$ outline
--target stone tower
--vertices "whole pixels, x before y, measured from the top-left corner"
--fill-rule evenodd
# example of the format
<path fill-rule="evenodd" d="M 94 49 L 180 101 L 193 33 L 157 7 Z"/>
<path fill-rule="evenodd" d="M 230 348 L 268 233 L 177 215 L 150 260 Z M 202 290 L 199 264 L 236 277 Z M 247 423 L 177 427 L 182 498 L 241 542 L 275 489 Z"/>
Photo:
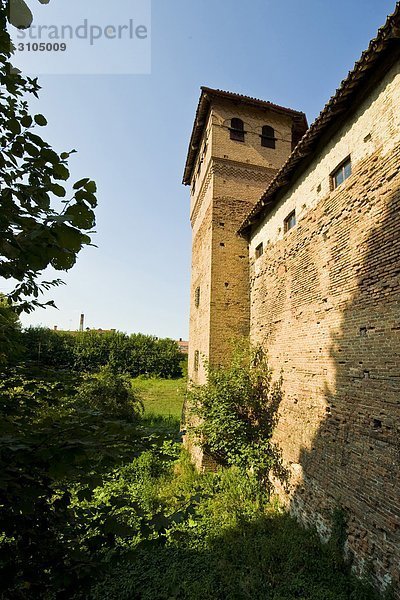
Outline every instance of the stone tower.
<path fill-rule="evenodd" d="M 192 266 L 189 351 L 189 378 L 196 383 L 205 383 L 204 358 L 213 366 L 221 364 L 228 358 L 232 339 L 249 334 L 249 263 L 247 242 L 237 234 L 238 228 L 307 129 L 307 123 L 304 113 L 281 107 L 266 101 L 203 87 L 196 114 L 182 183 L 191 186 Z"/>

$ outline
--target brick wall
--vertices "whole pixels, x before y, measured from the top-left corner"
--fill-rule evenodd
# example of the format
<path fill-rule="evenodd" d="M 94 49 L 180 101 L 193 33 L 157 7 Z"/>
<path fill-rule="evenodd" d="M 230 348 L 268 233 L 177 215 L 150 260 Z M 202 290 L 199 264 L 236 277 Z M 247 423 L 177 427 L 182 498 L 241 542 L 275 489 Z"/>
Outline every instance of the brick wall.
<path fill-rule="evenodd" d="M 348 513 L 347 548 L 355 556 L 355 569 L 362 574 L 371 568 L 377 582 L 383 585 L 393 580 L 400 598 L 400 205 L 400 78 L 398 64 L 349 121 L 316 156 L 314 162 L 257 231 L 251 243 L 251 338 L 268 349 L 271 364 L 277 374 L 283 369 L 285 395 L 275 438 L 292 473 L 290 493 L 279 491 L 294 513 L 306 523 L 317 524 L 323 537 L 329 534 L 332 510 L 340 505 Z M 346 153 L 353 155 L 353 175 L 334 191 L 329 191 L 329 172 Z M 297 226 L 285 235 L 278 229 L 284 215 L 300 202 L 305 205 Z M 269 240 L 263 256 L 254 260 L 254 248 L 259 242 Z M 318 181 L 326 186 L 317 196 Z"/>

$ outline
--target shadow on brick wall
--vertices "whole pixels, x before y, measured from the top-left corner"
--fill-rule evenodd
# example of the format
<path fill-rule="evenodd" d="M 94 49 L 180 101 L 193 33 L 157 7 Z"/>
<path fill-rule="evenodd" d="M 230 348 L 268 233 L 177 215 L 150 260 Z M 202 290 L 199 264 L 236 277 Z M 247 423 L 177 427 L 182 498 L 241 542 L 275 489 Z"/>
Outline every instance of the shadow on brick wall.
<path fill-rule="evenodd" d="M 365 238 L 361 235 L 355 248 L 348 236 L 337 260 L 352 262 L 353 281 L 356 272 L 356 287 L 352 291 L 351 298 L 343 303 L 341 331 L 332 338 L 330 355 L 336 373 L 334 386 L 325 386 L 326 414 L 313 441 L 311 449 L 302 449 L 300 457 L 302 480 L 297 486 L 291 501 L 291 510 L 304 522 L 317 523 L 321 534 L 329 532 L 332 512 L 337 507 L 343 508 L 347 518 L 347 546 L 349 558 L 353 557 L 355 570 L 365 575 L 369 574 L 381 584 L 392 581 L 396 590 L 400 589 L 400 301 L 400 181 L 387 177 L 383 187 L 368 190 L 364 211 L 355 217 L 358 221 L 365 220 Z M 330 287 L 337 289 L 337 283 L 330 280 Z M 397 175 L 398 166 L 392 172 Z M 371 211 L 375 212 L 371 222 Z"/>

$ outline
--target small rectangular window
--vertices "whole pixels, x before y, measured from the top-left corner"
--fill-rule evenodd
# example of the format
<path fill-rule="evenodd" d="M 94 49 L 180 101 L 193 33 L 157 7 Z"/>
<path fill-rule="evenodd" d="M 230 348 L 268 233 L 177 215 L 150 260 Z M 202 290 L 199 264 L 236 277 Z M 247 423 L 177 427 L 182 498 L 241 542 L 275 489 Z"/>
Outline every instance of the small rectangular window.
<path fill-rule="evenodd" d="M 260 258 L 262 256 L 263 252 L 263 243 L 261 243 L 256 247 L 255 251 L 255 255 L 256 259 Z"/>
<path fill-rule="evenodd" d="M 286 218 L 284 221 L 284 233 L 286 233 L 296 225 L 296 213 L 294 209 Z"/>
<path fill-rule="evenodd" d="M 200 303 L 200 287 L 197 287 L 195 291 L 195 307 L 198 308 Z"/>
<path fill-rule="evenodd" d="M 194 354 L 194 370 L 196 373 L 199 369 L 199 352 L 197 349 Z"/>
<path fill-rule="evenodd" d="M 352 173 L 351 160 L 349 156 L 339 165 L 331 175 L 331 178 L 333 189 L 335 189 L 341 185 Z"/>

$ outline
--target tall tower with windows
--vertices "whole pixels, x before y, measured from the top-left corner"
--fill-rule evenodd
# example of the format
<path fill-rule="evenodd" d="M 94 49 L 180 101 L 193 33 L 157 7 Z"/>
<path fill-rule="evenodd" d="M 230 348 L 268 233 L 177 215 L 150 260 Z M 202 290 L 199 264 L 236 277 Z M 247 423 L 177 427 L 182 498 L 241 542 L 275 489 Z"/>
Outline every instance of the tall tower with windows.
<path fill-rule="evenodd" d="M 205 383 L 205 361 L 216 367 L 227 360 L 233 339 L 249 334 L 249 260 L 247 242 L 236 233 L 241 224 L 307 129 L 307 123 L 304 113 L 285 108 L 266 101 L 203 87 L 197 109 L 182 182 L 191 189 L 192 265 L 189 351 L 189 378 L 196 383 Z"/>

